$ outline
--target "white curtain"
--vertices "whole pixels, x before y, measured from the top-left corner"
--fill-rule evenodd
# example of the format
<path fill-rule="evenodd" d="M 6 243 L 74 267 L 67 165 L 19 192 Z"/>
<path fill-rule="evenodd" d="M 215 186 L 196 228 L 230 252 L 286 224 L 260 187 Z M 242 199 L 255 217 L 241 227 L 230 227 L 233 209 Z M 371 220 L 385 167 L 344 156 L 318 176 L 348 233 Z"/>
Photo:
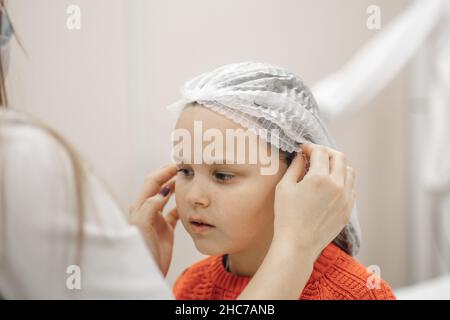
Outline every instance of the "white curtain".
<path fill-rule="evenodd" d="M 363 107 L 385 87 L 406 64 L 410 63 L 412 68 L 410 125 L 411 129 L 409 151 L 419 157 L 409 158 L 418 160 L 410 168 L 412 186 L 409 194 L 411 221 L 410 253 L 411 259 L 411 281 L 417 281 L 429 278 L 439 273 L 447 272 L 450 264 L 448 220 L 450 212 L 450 52 L 450 1 L 440 0 L 416 0 L 411 2 L 410 6 L 357 52 L 340 70 L 317 83 L 312 90 L 321 108 L 324 117 L 328 121 Z"/>

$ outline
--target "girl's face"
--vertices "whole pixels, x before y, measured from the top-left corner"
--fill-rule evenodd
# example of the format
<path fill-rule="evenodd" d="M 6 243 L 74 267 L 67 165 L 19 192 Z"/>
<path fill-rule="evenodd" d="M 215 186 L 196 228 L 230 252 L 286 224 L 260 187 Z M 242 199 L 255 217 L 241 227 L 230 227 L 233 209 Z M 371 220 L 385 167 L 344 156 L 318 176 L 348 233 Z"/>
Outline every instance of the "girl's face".
<path fill-rule="evenodd" d="M 257 164 L 252 164 L 248 161 L 244 164 L 222 164 L 218 163 L 208 164 L 204 162 L 198 164 L 180 159 L 177 165 L 179 170 L 176 179 L 175 195 L 178 212 L 183 225 L 194 241 L 195 245 L 200 252 L 207 255 L 216 255 L 237 253 L 245 250 L 268 247 L 273 238 L 274 199 L 275 188 L 287 168 L 287 164 L 278 158 L 278 169 L 274 175 L 262 175 L 260 169 L 262 165 L 258 158 Z M 213 128 L 220 130 L 225 138 L 227 129 L 244 129 L 240 125 L 202 106 L 192 106 L 185 109 L 180 116 L 175 128 L 188 130 L 193 141 L 190 146 L 194 146 L 194 121 L 202 121 L 202 129 L 207 130 Z M 198 228 L 192 219 L 202 221 L 213 226 L 208 228 Z M 258 147 L 274 148 L 263 140 L 255 138 L 258 142 Z M 256 152 L 246 142 L 245 149 L 247 158 L 249 152 Z M 280 157 L 279 153 L 269 152 L 269 156 Z M 207 145 L 203 142 L 202 149 Z M 224 151 L 227 145 L 224 141 Z"/>

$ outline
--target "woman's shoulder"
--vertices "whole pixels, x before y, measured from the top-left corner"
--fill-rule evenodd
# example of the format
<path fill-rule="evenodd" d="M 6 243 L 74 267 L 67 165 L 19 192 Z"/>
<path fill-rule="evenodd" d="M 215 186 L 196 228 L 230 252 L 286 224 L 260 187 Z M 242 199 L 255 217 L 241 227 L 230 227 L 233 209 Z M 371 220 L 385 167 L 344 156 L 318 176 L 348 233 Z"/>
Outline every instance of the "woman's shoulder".
<path fill-rule="evenodd" d="M 366 267 L 356 259 L 334 245 L 335 258 L 333 262 L 316 284 L 320 287 L 319 291 L 323 299 L 381 300 L 394 300 L 396 298 L 389 284 L 381 278 L 380 270 L 380 266 L 372 266 Z M 309 291 L 305 290 L 304 294 Z"/>
<path fill-rule="evenodd" d="M 173 293 L 177 299 L 187 299 L 189 295 L 200 288 L 206 288 L 208 283 L 212 281 L 210 276 L 212 266 L 221 258 L 218 256 L 211 256 L 203 259 L 193 264 L 189 267 L 185 269 L 177 279 L 173 287 Z"/>
<path fill-rule="evenodd" d="M 50 156 L 60 149 L 56 139 L 43 129 L 42 128 L 30 125 L 22 125 L 18 126 L 5 126 L 1 128 L 2 144 L 2 149 L 8 152 L 14 152 L 16 156 L 30 157 L 34 160 L 48 160 L 52 159 Z"/>

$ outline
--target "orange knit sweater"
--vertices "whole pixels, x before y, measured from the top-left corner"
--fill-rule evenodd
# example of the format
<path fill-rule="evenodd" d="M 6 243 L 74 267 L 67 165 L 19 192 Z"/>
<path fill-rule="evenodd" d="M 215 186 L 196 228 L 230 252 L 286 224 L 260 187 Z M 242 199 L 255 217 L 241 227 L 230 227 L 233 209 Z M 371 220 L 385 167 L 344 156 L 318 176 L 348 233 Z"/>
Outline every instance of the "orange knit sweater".
<path fill-rule="evenodd" d="M 331 299 L 335 300 L 344 299 L 374 300 L 395 299 L 395 296 L 387 283 L 382 280 L 378 288 L 371 289 L 367 286 L 368 278 L 371 274 L 367 272 L 365 267 L 335 245 L 330 243 L 323 251 L 314 264 L 312 273 L 301 295 L 299 295 L 300 299 L 309 300 Z M 185 300 L 193 299 L 198 300 L 235 300 L 250 281 L 251 277 L 238 276 L 227 272 L 223 264 L 223 256 L 212 256 L 199 261 L 184 271 L 175 283 L 173 290 L 176 299 Z"/>

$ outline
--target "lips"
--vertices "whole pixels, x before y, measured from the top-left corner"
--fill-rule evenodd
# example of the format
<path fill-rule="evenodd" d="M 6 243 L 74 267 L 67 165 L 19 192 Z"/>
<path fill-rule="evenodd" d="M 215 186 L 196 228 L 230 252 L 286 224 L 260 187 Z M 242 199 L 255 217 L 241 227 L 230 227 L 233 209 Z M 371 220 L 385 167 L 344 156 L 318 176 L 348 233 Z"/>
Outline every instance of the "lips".
<path fill-rule="evenodd" d="M 213 228 L 215 228 L 216 227 L 206 222 L 206 220 L 202 218 L 190 218 L 189 221 L 192 231 L 196 232 L 200 232 L 212 229 Z"/>
<path fill-rule="evenodd" d="M 211 227 L 215 227 L 212 224 L 208 223 L 209 222 L 205 219 L 200 217 L 192 217 L 190 218 L 189 219 L 189 223 L 193 223 L 197 225 L 206 225 Z"/>

